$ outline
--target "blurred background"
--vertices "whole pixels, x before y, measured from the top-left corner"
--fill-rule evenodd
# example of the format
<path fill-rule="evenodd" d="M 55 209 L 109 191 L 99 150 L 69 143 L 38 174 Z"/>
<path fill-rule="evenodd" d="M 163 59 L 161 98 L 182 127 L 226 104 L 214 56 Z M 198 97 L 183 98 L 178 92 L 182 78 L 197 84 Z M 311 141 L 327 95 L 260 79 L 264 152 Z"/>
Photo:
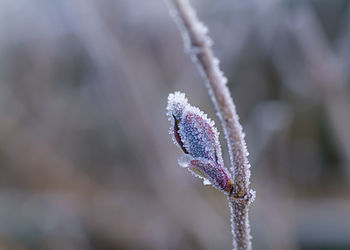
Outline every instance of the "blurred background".
<path fill-rule="evenodd" d="M 221 130 L 211 103 L 200 77 L 188 55 L 184 53 L 182 38 L 163 1 L 123 0 L 0 0 L 0 249 L 22 250 L 27 249 L 80 250 L 111 249 L 232 249 L 232 244 L 228 205 L 223 194 L 207 186 L 177 165 L 177 158 L 181 153 L 168 134 L 169 124 L 165 115 L 167 93 L 177 90 L 186 92 L 191 104 L 199 107 L 215 120 Z M 254 249 L 332 249 L 350 249 L 350 2 L 346 0 L 329 1 L 325 0 L 236 0 L 206 1 L 192 0 L 200 17 L 209 27 L 214 49 L 229 80 L 229 86 L 245 131 L 252 168 L 252 188 L 258 192 L 250 211 Z M 221 133 L 221 139 L 227 161 L 226 146 Z"/>

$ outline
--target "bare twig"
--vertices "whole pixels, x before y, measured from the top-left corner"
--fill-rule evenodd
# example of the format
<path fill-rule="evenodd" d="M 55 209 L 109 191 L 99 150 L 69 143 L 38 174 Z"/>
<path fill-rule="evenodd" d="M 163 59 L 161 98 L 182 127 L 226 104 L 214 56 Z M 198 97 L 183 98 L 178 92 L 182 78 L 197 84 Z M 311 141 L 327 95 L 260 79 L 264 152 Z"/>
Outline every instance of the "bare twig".
<path fill-rule="evenodd" d="M 216 109 L 223 128 L 228 147 L 234 183 L 232 191 L 228 197 L 231 209 L 232 232 L 234 237 L 233 242 L 235 249 L 251 249 L 250 234 L 250 230 L 248 218 L 248 207 L 254 196 L 254 192 L 249 189 L 250 177 L 250 165 L 247 158 L 248 154 L 242 130 L 237 112 L 228 88 L 226 84 L 227 80 L 219 68 L 219 61 L 214 55 L 211 46 L 211 41 L 207 34 L 207 29 L 198 18 L 193 8 L 187 0 L 172 0 L 173 7 L 171 11 L 180 29 L 188 52 L 204 79 L 207 88 L 212 101 Z"/>

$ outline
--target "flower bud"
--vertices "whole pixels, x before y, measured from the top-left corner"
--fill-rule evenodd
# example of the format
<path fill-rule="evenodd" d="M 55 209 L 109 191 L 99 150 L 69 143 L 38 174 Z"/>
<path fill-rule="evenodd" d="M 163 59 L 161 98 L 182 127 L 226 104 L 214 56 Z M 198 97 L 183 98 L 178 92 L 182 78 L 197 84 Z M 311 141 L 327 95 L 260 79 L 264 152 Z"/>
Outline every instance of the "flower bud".
<path fill-rule="evenodd" d="M 169 94 L 168 98 L 167 113 L 171 122 L 171 126 L 169 132 L 172 136 L 174 142 L 185 153 L 179 159 L 179 165 L 188 169 L 191 173 L 200 178 L 204 179 L 204 183 L 210 183 L 215 187 L 222 191 L 229 193 L 232 188 L 232 181 L 230 175 L 224 165 L 218 135 L 219 135 L 213 121 L 208 118 L 206 114 L 205 114 L 196 107 L 191 106 L 183 93 L 177 92 L 173 94 Z"/>

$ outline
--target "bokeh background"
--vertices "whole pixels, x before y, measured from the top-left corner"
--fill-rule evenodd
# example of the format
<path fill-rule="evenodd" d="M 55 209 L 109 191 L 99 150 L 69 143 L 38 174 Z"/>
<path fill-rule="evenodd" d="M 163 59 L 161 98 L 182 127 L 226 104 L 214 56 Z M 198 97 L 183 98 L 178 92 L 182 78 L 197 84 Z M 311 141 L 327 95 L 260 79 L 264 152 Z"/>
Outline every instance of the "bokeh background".
<path fill-rule="evenodd" d="M 22 250 L 27 249 L 80 250 L 111 249 L 232 249 L 228 206 L 224 194 L 205 185 L 177 165 L 179 150 L 172 142 L 168 133 L 169 124 L 165 115 L 167 93 L 177 90 L 185 92 L 192 104 L 199 107 L 217 121 L 212 105 L 198 73 L 184 49 L 180 34 L 169 14 L 165 2 L 157 0 L 0 0 L 0 249 Z M 325 0 L 244 0 L 193 1 L 200 17 L 209 27 L 215 51 L 229 80 L 229 86 L 245 131 L 252 168 L 252 188 L 258 192 L 250 212 L 254 249 L 350 249 L 350 2 L 346 0 L 329 1 Z M 227 163 L 226 146 L 221 137 Z"/>

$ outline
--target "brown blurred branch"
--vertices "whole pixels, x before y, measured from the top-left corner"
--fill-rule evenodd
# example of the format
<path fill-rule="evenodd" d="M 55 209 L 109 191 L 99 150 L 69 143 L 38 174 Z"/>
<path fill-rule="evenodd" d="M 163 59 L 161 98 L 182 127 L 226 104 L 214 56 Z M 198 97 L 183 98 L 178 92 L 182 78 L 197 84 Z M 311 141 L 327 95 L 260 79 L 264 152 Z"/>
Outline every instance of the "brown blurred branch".
<path fill-rule="evenodd" d="M 77 218 L 81 217 L 88 229 L 100 237 L 117 245 L 127 242 L 135 242 L 135 248 L 140 248 L 140 245 L 149 243 L 150 240 L 145 237 L 144 226 L 133 227 L 132 225 L 145 223 L 140 216 L 136 215 L 125 205 L 125 201 L 121 202 L 124 198 L 120 193 L 115 194 L 107 188 L 103 187 L 93 179 L 78 169 L 58 153 L 51 147 L 31 134 L 15 120 L 4 114 L 0 113 L 0 153 L 5 155 L 9 162 L 8 167 L 19 181 L 20 185 L 24 185 L 27 190 L 34 190 L 39 194 L 64 194 L 64 203 L 69 206 L 68 210 L 74 214 Z M 53 200 L 57 206 L 62 205 L 62 199 Z M 137 200 L 142 199 L 139 197 L 132 197 L 129 195 L 130 200 Z M 3 240 L 1 239 L 3 232 L 0 232 L 0 248 Z M 124 216 L 115 216 L 116 213 L 120 213 Z M 29 197 L 30 191 L 25 194 Z M 129 222 L 135 220 L 134 224 Z M 132 230 L 133 234 L 129 234 Z"/>
<path fill-rule="evenodd" d="M 299 45 L 308 63 L 307 69 L 310 75 L 311 81 L 315 89 L 321 92 L 323 99 L 326 112 L 331 126 L 332 126 L 335 139 L 337 141 L 336 145 L 346 161 L 344 168 L 349 181 L 350 178 L 350 134 L 348 130 L 350 122 L 350 117 L 348 109 L 350 105 L 349 100 L 349 95 L 346 89 L 346 82 L 348 81 L 347 72 L 345 71 L 346 63 L 330 46 L 327 40 L 326 35 L 322 29 L 321 24 L 316 15 L 310 7 L 306 6 L 297 10 L 294 17 L 294 22 L 303 24 L 300 26 L 291 30 Z M 346 34 L 342 34 L 342 39 L 346 39 Z"/>
<path fill-rule="evenodd" d="M 207 29 L 198 18 L 190 4 L 187 0 L 173 0 L 172 2 L 176 10 L 174 14 L 174 18 L 178 25 L 182 34 L 188 52 L 202 75 L 207 87 L 212 101 L 216 109 L 222 125 L 227 143 L 231 162 L 231 170 L 233 174 L 234 182 L 234 187 L 228 199 L 230 204 L 232 217 L 231 219 L 234 238 L 234 249 L 251 249 L 250 234 L 250 230 L 248 218 L 248 206 L 253 195 L 249 189 L 250 177 L 250 165 L 247 157 L 248 153 L 246 147 L 244 136 L 237 112 L 228 88 L 226 84 L 227 80 L 219 68 L 219 61 L 214 55 L 211 46 L 211 42 L 207 33 Z"/>

